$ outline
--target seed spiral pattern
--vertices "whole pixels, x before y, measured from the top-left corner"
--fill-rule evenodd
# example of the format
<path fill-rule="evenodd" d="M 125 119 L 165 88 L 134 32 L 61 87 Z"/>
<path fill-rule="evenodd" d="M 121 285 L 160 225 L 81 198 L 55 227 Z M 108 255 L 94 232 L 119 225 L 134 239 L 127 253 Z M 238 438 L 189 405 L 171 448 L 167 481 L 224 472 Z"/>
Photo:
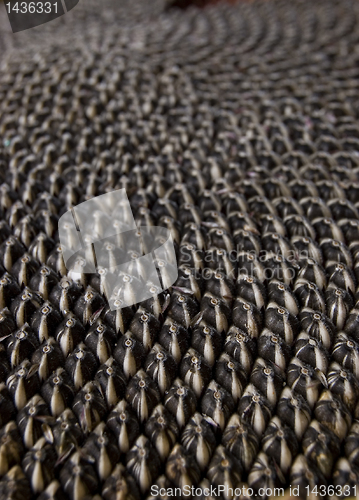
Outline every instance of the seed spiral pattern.
<path fill-rule="evenodd" d="M 151 486 L 173 487 L 221 485 L 253 489 L 298 486 L 304 496 L 308 485 L 359 485 L 359 259 L 359 4 L 353 0 L 304 1 L 260 0 L 178 10 L 162 0 L 117 2 L 86 0 L 65 17 L 13 37 L 1 13 L 0 128 L 0 499 L 78 500 L 151 499 Z M 106 298 L 105 271 L 70 277 L 63 262 L 57 228 L 60 215 L 89 198 L 125 187 L 137 225 L 168 227 L 172 234 L 178 259 L 178 279 L 172 288 L 138 305 L 111 311 Z M 101 232 L 101 220 L 95 220 L 93 232 Z"/>

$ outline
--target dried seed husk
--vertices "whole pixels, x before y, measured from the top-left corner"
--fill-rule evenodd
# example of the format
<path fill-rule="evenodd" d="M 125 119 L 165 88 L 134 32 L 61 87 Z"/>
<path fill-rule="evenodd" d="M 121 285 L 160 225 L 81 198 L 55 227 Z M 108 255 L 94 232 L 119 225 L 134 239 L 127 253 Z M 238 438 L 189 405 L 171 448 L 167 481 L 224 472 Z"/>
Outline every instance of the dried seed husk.
<path fill-rule="evenodd" d="M 170 353 L 176 362 L 176 364 L 180 362 L 182 357 L 188 349 L 189 345 L 189 334 L 188 329 L 168 318 L 167 319 L 161 329 L 158 339 L 159 343 Z"/>
<path fill-rule="evenodd" d="M 170 303 L 168 307 L 168 316 L 176 323 L 180 324 L 186 328 L 190 327 L 193 319 L 199 311 L 199 304 L 195 298 L 187 294 L 180 294 L 176 292 L 172 295 Z"/>
<path fill-rule="evenodd" d="M 81 286 L 67 277 L 63 277 L 54 287 L 51 291 L 49 296 L 49 300 L 57 307 L 62 314 L 66 314 L 68 312 L 73 309 L 74 305 L 81 295 L 82 290 Z"/>
<path fill-rule="evenodd" d="M 275 415 L 271 420 L 262 439 L 262 447 L 264 452 L 269 456 L 273 458 L 284 475 L 288 473 L 294 457 L 298 454 L 298 443 L 295 435 L 292 429 L 282 424 L 279 418 Z"/>
<path fill-rule="evenodd" d="M 326 427 L 322 425 L 317 421 L 313 420 L 308 427 L 303 437 L 302 446 L 304 454 L 308 459 L 314 462 L 325 478 L 330 479 L 335 459 L 338 457 L 340 450 L 340 442 L 336 435 Z"/>
<path fill-rule="evenodd" d="M 134 316 L 129 326 L 129 330 L 133 335 L 143 346 L 146 352 L 148 353 L 152 347 L 158 334 L 160 327 L 160 323 L 153 314 L 150 313 L 141 308 L 140 307 Z"/>
<path fill-rule="evenodd" d="M 16 465 L 21 463 L 22 456 L 24 451 L 23 443 L 16 424 L 15 421 L 11 421 L 4 425 L 0 431 L 1 444 L 0 445 L 0 476 L 3 476 L 8 473 L 11 468 Z"/>
<path fill-rule="evenodd" d="M 31 318 L 30 324 L 33 330 L 38 336 L 40 343 L 46 340 L 51 336 L 51 337 L 55 336 L 56 329 L 61 322 L 62 318 L 58 310 L 50 303 L 47 300 L 40 308 L 35 311 Z"/>
<path fill-rule="evenodd" d="M 158 455 L 154 448 L 151 445 L 149 440 L 141 434 L 136 440 L 134 444 L 127 454 L 126 457 L 126 468 L 136 480 L 140 490 L 143 493 L 147 492 L 155 479 L 158 475 L 160 468 L 160 460 Z"/>
<path fill-rule="evenodd" d="M 62 352 L 60 347 L 56 341 L 53 337 L 50 337 L 42 343 L 36 350 L 33 354 L 31 358 L 31 362 L 38 365 L 38 374 L 40 381 L 45 381 L 54 371 L 65 363 L 65 359 Z"/>
<path fill-rule="evenodd" d="M 310 492 L 317 486 L 326 484 L 325 478 L 312 461 L 311 461 L 302 454 L 299 454 L 294 461 L 291 468 L 290 475 L 290 483 L 292 486 L 292 488 L 299 487 L 299 494 L 303 496 L 307 495 L 308 487 Z M 315 494 L 310 493 L 310 494 L 307 499 L 314 500 Z"/>
<path fill-rule="evenodd" d="M 154 408 L 160 401 L 160 393 L 157 386 L 144 370 L 140 369 L 130 381 L 127 387 L 126 394 L 126 400 L 129 402 L 136 413 L 138 418 L 141 422 L 145 422 L 150 416 Z"/>
<path fill-rule="evenodd" d="M 44 299 L 48 300 L 51 291 L 58 282 L 58 275 L 51 267 L 42 265 L 30 279 L 29 287 L 33 290 L 41 294 Z"/>
<path fill-rule="evenodd" d="M 153 411 L 150 418 L 147 421 L 145 427 L 145 433 L 155 447 L 162 462 L 165 462 L 178 437 L 179 431 L 174 416 L 160 403 Z"/>
<path fill-rule="evenodd" d="M 194 349 L 190 348 L 184 356 L 181 363 L 179 372 L 182 378 L 187 385 L 192 389 L 198 399 L 200 397 L 203 391 L 209 382 L 211 377 L 211 370 L 210 366 L 206 363 L 205 359 Z"/>
<path fill-rule="evenodd" d="M 115 500 L 125 498 L 129 500 L 140 500 L 140 494 L 136 482 L 132 476 L 128 474 L 124 466 L 120 463 L 116 465 L 116 466 L 109 477 L 106 480 L 103 486 L 102 491 L 102 497 L 106 500 Z"/>
<path fill-rule="evenodd" d="M 342 365 L 344 369 L 347 369 L 352 372 L 357 379 L 359 378 L 359 347 L 357 343 L 348 335 L 344 332 L 340 332 L 336 337 L 334 343 L 332 353 L 333 360 Z"/>
<path fill-rule="evenodd" d="M 120 338 L 114 351 L 114 359 L 118 362 L 120 367 L 127 378 L 134 376 L 137 371 L 141 366 L 145 358 L 146 352 L 144 347 L 142 343 L 134 337 L 134 336 L 130 331 Z"/>
<path fill-rule="evenodd" d="M 219 384 L 216 381 L 212 380 L 209 384 L 202 397 L 201 402 L 201 408 L 203 416 L 209 417 L 208 421 L 214 422 L 215 426 L 223 431 L 230 414 L 234 411 L 235 403 L 230 393 L 228 392 Z"/>
<path fill-rule="evenodd" d="M 72 352 L 72 353 L 67 356 L 65 364 L 65 368 L 72 380 L 75 390 L 78 390 L 84 386 L 87 382 L 91 381 L 96 371 L 98 364 L 95 355 L 87 348 L 85 344 L 81 342 Z"/>
<path fill-rule="evenodd" d="M 359 479 L 357 470 L 353 468 L 347 459 L 343 457 L 341 457 L 334 466 L 332 475 L 333 479 L 333 483 L 334 487 L 340 486 L 346 490 L 350 495 L 355 494 L 356 485 L 358 484 Z"/>
<path fill-rule="evenodd" d="M 332 362 L 328 369 L 327 377 L 328 387 L 333 394 L 337 395 L 348 408 L 351 411 L 353 411 L 358 400 L 359 394 L 359 384 L 357 380 L 351 372 L 342 368 L 342 366 L 335 362 Z"/>
<path fill-rule="evenodd" d="M 12 369 L 22 363 L 26 359 L 30 359 L 37 347 L 38 347 L 39 343 L 35 334 L 28 324 L 29 323 L 25 323 L 21 328 L 13 333 L 5 340 L 6 344 L 6 350 L 8 358 Z"/>
<path fill-rule="evenodd" d="M 239 402 L 237 410 L 238 414 L 241 415 L 242 420 L 252 426 L 254 430 L 259 437 L 263 434 L 272 415 L 272 406 L 268 400 L 263 396 L 253 384 L 249 384 L 245 390 Z"/>
<path fill-rule="evenodd" d="M 3 479 L 0 483 L 0 493 L 1 497 L 6 498 L 13 500 L 19 500 L 23 498 L 30 498 L 32 494 L 31 488 L 27 478 L 19 465 L 14 465 L 6 474 Z"/>
<path fill-rule="evenodd" d="M 311 409 L 306 399 L 287 386 L 283 390 L 277 406 L 277 414 L 283 424 L 287 425 L 294 431 L 298 441 L 300 441 L 311 420 Z"/>
<path fill-rule="evenodd" d="M 11 306 L 13 297 L 19 294 L 21 290 L 19 285 L 17 282 L 15 277 L 7 272 L 1 273 L 0 286 L 0 308 L 3 309 Z"/>
<path fill-rule="evenodd" d="M 60 367 L 50 375 L 48 379 L 43 384 L 41 388 L 41 394 L 48 405 L 52 415 L 56 417 L 60 415 L 72 402 L 75 392 L 75 388 L 69 375 L 64 369 Z"/>
<path fill-rule="evenodd" d="M 107 425 L 117 438 L 117 444 L 120 452 L 127 453 L 133 444 L 140 431 L 140 425 L 135 413 L 131 406 L 123 398 L 115 407 L 108 416 Z"/>
<path fill-rule="evenodd" d="M 14 402 L 15 407 L 19 410 L 23 408 L 31 397 L 37 393 L 40 387 L 40 384 L 38 374 L 38 365 L 32 365 L 29 360 L 25 360 L 12 371 L 6 381 L 7 388 Z"/>
<path fill-rule="evenodd" d="M 261 330 L 262 326 L 262 315 L 259 309 L 253 304 L 242 299 L 237 297 L 235 301 L 234 306 L 232 312 L 232 316 L 233 324 L 248 334 L 252 338 L 257 338 Z"/>
<path fill-rule="evenodd" d="M 351 426 L 352 418 L 350 413 L 346 406 L 342 403 L 340 399 L 334 395 L 328 390 L 324 390 L 315 406 L 314 413 L 315 418 L 320 422 L 320 424 L 326 427 L 336 435 L 340 441 L 344 439 L 348 432 Z"/>
<path fill-rule="evenodd" d="M 76 500 L 81 497 L 84 498 L 87 494 L 91 494 L 98 489 L 98 481 L 95 469 L 79 452 L 75 452 L 65 463 L 60 472 L 60 482 L 65 492 L 71 500 Z"/>
<path fill-rule="evenodd" d="M 81 428 L 85 434 L 90 433 L 100 422 L 105 416 L 107 412 L 106 402 L 96 384 L 92 382 L 88 382 L 76 395 L 72 404 L 72 409 L 79 421 Z"/>
<path fill-rule="evenodd" d="M 232 357 L 239 363 L 248 375 L 251 371 L 256 351 L 256 345 L 253 339 L 244 332 L 235 326 L 231 326 L 225 339 L 224 347 L 224 351 Z"/>
<path fill-rule="evenodd" d="M 308 364 L 314 368 L 318 368 L 322 372 L 326 374 L 329 362 L 329 354 L 320 341 L 312 337 L 305 332 L 301 332 L 296 339 L 294 347 L 294 355 L 304 363 Z"/>
<path fill-rule="evenodd" d="M 305 331 L 312 337 L 313 337 L 322 343 L 325 348 L 329 350 L 333 341 L 335 332 L 335 327 L 331 320 L 326 315 L 313 310 L 309 308 L 303 308 L 299 314 L 299 318 L 303 331 Z"/>
<path fill-rule="evenodd" d="M 125 394 L 126 384 L 126 379 L 117 362 L 110 356 L 104 364 L 99 367 L 95 375 L 95 380 L 100 385 L 109 409 L 113 408 Z"/>
<path fill-rule="evenodd" d="M 215 372 L 214 376 L 216 381 L 232 396 L 234 402 L 238 403 L 246 384 L 247 378 L 247 374 L 242 368 L 240 363 L 236 361 L 226 353 L 222 353 L 215 365 Z"/>
<path fill-rule="evenodd" d="M 275 406 L 283 386 L 284 374 L 281 369 L 265 359 L 258 357 L 255 362 L 250 377 L 250 383 L 252 384 L 267 398 L 271 405 Z"/>
<path fill-rule="evenodd" d="M 73 349 L 77 344 L 81 342 L 85 335 L 85 330 L 83 325 L 75 315 L 71 313 L 68 313 L 58 327 L 55 333 L 55 337 L 60 346 L 63 353 L 66 358 L 70 352 L 71 353 Z"/>
<path fill-rule="evenodd" d="M 259 337 L 257 342 L 258 348 L 258 355 L 264 359 L 271 362 L 275 365 L 280 369 L 284 370 L 289 362 L 291 355 L 291 348 L 280 335 L 275 335 L 270 329 L 264 328 L 261 333 Z"/>
<path fill-rule="evenodd" d="M 233 413 L 229 420 L 223 433 L 222 443 L 231 453 L 234 456 L 239 460 L 244 471 L 248 473 L 259 450 L 260 441 L 256 433 L 253 429 L 251 425 L 242 420 L 238 413 Z"/>
<path fill-rule="evenodd" d="M 109 326 L 104 323 L 101 319 L 97 319 L 95 323 L 90 327 L 84 340 L 84 342 L 86 345 L 92 352 L 100 363 L 105 363 L 110 356 L 116 344 L 117 336 L 114 330 Z"/>
<path fill-rule="evenodd" d="M 187 423 L 189 419 L 196 411 L 197 399 L 193 390 L 178 378 L 177 378 L 165 395 L 164 404 L 167 409 L 175 416 L 178 425 L 180 429 Z"/>
<path fill-rule="evenodd" d="M 248 475 L 248 483 L 250 487 L 254 489 L 254 491 L 258 492 L 260 488 L 272 488 L 281 486 L 282 482 L 278 476 L 278 472 L 275 466 L 275 461 L 263 452 L 260 452 L 257 457 L 253 464 L 251 469 Z"/>
<path fill-rule="evenodd" d="M 22 466 L 25 473 L 29 480 L 32 489 L 35 494 L 42 492 L 50 483 L 54 478 L 54 468 L 56 460 L 56 451 L 50 444 L 46 443 L 45 438 L 40 438 L 34 445 L 25 455 L 22 462 Z"/>
<path fill-rule="evenodd" d="M 200 476 L 200 470 L 194 458 L 191 454 L 187 453 L 183 446 L 176 444 L 173 448 L 168 458 L 166 465 L 166 475 L 171 482 L 179 488 L 184 489 L 185 486 L 190 487 L 198 483 Z"/>
<path fill-rule="evenodd" d="M 32 315 L 35 313 L 37 309 L 41 307 L 44 301 L 42 297 L 37 293 L 25 287 L 21 293 L 12 301 L 11 305 L 10 310 L 14 317 L 17 325 L 20 329 L 25 323 L 30 323 Z"/>
<path fill-rule="evenodd" d="M 207 470 L 207 476 L 211 483 L 217 486 L 221 485 L 225 486 L 224 498 L 229 499 L 231 495 L 226 492 L 227 488 L 235 488 L 241 479 L 242 468 L 239 460 L 235 457 L 223 446 L 219 445 L 216 449 Z"/>
<path fill-rule="evenodd" d="M 147 373 L 154 381 L 157 385 L 162 395 L 169 389 L 176 375 L 177 369 L 176 363 L 172 356 L 159 344 L 155 344 L 145 360 L 144 368 Z"/>
<path fill-rule="evenodd" d="M 264 323 L 266 327 L 270 330 L 276 335 L 280 335 L 284 339 L 287 344 L 291 345 L 295 337 L 299 332 L 299 323 L 296 317 L 293 315 L 285 308 L 280 306 L 274 302 L 270 302 L 267 306 L 265 313 Z"/>
<path fill-rule="evenodd" d="M 110 327 L 118 333 L 124 334 L 127 330 L 129 326 L 133 316 L 133 312 L 131 307 L 125 307 L 116 309 L 112 311 L 110 310 L 109 306 L 106 306 L 103 311 L 102 317 L 106 323 L 110 325 Z"/>
<path fill-rule="evenodd" d="M 39 496 L 39 500 L 66 500 L 66 496 L 58 480 L 54 479 L 56 480 L 51 481 L 50 483 L 45 489 Z"/>
<path fill-rule="evenodd" d="M 116 463 L 119 461 L 120 453 L 113 435 L 109 428 L 108 428 L 104 422 L 101 422 L 88 437 L 83 445 L 82 450 L 86 456 L 90 457 L 94 460 L 94 464 L 99 478 L 102 481 L 106 480 L 110 475 Z"/>
<path fill-rule="evenodd" d="M 329 285 L 325 294 L 327 315 L 337 328 L 339 330 L 343 329 L 349 312 L 353 306 L 353 301 L 350 293 L 341 288 L 333 287 L 333 288 Z"/>
<path fill-rule="evenodd" d="M 75 315 L 79 318 L 84 325 L 90 324 L 91 319 L 96 312 L 105 306 L 105 302 L 103 298 L 96 292 L 91 287 L 87 287 L 84 294 L 77 300 L 74 307 L 74 311 Z"/>

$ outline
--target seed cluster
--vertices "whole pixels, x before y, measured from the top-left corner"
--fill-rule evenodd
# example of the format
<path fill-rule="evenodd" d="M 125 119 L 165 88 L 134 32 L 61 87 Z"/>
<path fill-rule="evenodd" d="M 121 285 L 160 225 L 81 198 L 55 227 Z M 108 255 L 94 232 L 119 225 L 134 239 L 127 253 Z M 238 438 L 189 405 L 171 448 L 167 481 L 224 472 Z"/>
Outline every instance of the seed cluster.
<path fill-rule="evenodd" d="M 353 486 L 359 483 L 359 85 L 359 4 L 353 0 L 303 1 L 262 0 L 179 11 L 160 1 L 98 2 L 87 0 L 64 18 L 16 36 L 0 35 L 5 51 L 0 76 L 0 499 L 78 500 L 153 499 L 150 486 L 171 487 L 221 485 L 254 489 L 299 486 L 302 494 L 315 485 Z M 108 305 L 104 268 L 95 274 L 67 275 L 59 244 L 57 224 L 61 214 L 89 198 L 125 187 L 137 225 L 167 227 L 172 233 L 178 261 L 178 279 L 172 288 L 138 305 L 111 311 Z M 95 218 L 93 231 L 101 234 L 101 218 Z"/>

